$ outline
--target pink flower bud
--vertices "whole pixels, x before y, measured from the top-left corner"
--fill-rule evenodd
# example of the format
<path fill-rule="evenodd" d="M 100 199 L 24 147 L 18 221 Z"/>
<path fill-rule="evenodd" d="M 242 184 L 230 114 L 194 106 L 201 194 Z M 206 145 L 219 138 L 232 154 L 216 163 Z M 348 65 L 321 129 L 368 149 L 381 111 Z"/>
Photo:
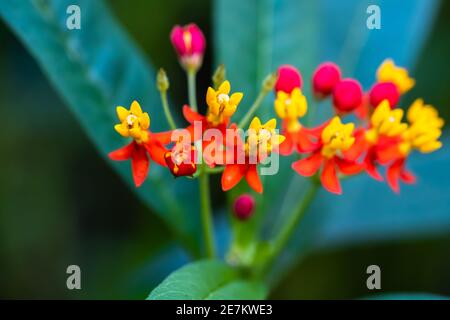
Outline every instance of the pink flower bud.
<path fill-rule="evenodd" d="M 370 98 L 370 104 L 376 108 L 383 100 L 387 99 L 392 109 L 398 104 L 400 98 L 400 94 L 395 84 L 388 82 L 381 82 L 383 83 L 378 83 L 374 85 L 371 89 L 369 94 Z"/>
<path fill-rule="evenodd" d="M 247 194 L 243 194 L 236 199 L 234 205 L 234 211 L 235 215 L 238 219 L 243 221 L 249 219 L 251 216 L 254 210 L 255 205 L 255 201 L 254 199 L 251 195 Z"/>
<path fill-rule="evenodd" d="M 319 66 L 314 73 L 312 81 L 314 93 L 319 97 L 323 97 L 328 96 L 332 92 L 334 88 L 341 78 L 341 72 L 338 66 L 331 62 L 327 62 L 320 65 Z"/>
<path fill-rule="evenodd" d="M 336 84 L 333 90 L 333 103 L 336 109 L 341 112 L 350 112 L 360 106 L 362 102 L 363 94 L 362 88 L 359 82 L 353 79 L 344 79 Z"/>
<path fill-rule="evenodd" d="M 206 43 L 204 36 L 202 32 L 199 27 L 195 24 L 192 23 L 185 26 L 176 26 L 172 29 L 170 37 L 172 43 L 179 58 L 181 64 L 185 69 L 198 70 L 202 64 Z"/>
<path fill-rule="evenodd" d="M 279 67 L 278 72 L 278 77 L 277 81 L 275 85 L 275 92 L 282 91 L 287 93 L 291 93 L 293 89 L 297 88 L 301 88 L 302 84 L 302 80 L 300 72 L 293 66 L 289 65 L 284 65 Z"/>

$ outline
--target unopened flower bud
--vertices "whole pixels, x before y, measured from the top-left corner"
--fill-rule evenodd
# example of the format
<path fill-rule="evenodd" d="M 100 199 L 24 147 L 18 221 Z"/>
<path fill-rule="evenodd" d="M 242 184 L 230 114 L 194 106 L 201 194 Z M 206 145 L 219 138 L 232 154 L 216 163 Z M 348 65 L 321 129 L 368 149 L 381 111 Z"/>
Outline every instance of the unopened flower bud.
<path fill-rule="evenodd" d="M 293 66 L 289 65 L 284 65 L 279 67 L 278 72 L 278 78 L 275 84 L 275 92 L 281 91 L 285 92 L 289 94 L 291 93 L 293 89 L 297 88 L 301 89 L 302 85 L 302 80 L 300 72 Z"/>
<path fill-rule="evenodd" d="M 267 92 L 268 92 L 274 89 L 275 84 L 277 80 L 278 76 L 276 72 L 269 74 L 263 81 L 263 90 Z"/>
<path fill-rule="evenodd" d="M 220 64 L 217 68 L 213 75 L 212 79 L 214 88 L 217 90 L 222 83 L 226 80 L 226 72 L 224 64 Z"/>
<path fill-rule="evenodd" d="M 171 36 L 171 41 L 177 53 L 180 63 L 186 70 L 191 71 L 189 70 L 197 71 L 201 67 L 205 50 L 206 42 L 203 34 L 200 28 L 195 24 L 189 24 L 185 26 L 176 26 L 172 29 Z"/>
<path fill-rule="evenodd" d="M 318 97 L 321 98 L 325 97 L 332 93 L 333 90 L 336 85 L 341 79 L 341 72 L 339 68 L 335 63 L 327 62 L 320 65 L 319 66 L 314 73 L 312 80 L 314 94 Z"/>
<path fill-rule="evenodd" d="M 369 95 L 370 103 L 375 109 L 384 99 L 388 100 L 391 108 L 394 108 L 398 104 L 400 97 L 400 93 L 397 88 L 395 84 L 391 82 L 381 82 L 383 83 L 378 83 L 374 85 L 371 89 Z"/>
<path fill-rule="evenodd" d="M 333 103 L 337 111 L 344 112 L 350 112 L 354 110 L 361 105 L 363 96 L 362 88 L 359 82 L 353 79 L 344 79 L 336 84 L 333 91 Z"/>
<path fill-rule="evenodd" d="M 170 85 L 169 80 L 166 73 L 164 69 L 160 68 L 157 75 L 157 87 L 160 92 L 163 92 L 168 90 Z"/>
<path fill-rule="evenodd" d="M 255 200 L 254 199 L 251 195 L 247 194 L 243 194 L 236 199 L 233 207 L 235 215 L 238 219 L 244 221 L 244 220 L 248 220 L 252 215 L 254 211 L 255 204 Z"/>

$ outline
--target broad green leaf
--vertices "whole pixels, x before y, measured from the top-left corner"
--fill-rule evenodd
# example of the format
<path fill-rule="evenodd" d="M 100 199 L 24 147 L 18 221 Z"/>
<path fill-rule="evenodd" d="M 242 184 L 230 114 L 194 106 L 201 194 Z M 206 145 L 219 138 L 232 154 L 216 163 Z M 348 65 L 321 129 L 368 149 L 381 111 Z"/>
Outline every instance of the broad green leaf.
<path fill-rule="evenodd" d="M 29 50 L 51 82 L 76 117 L 103 157 L 109 152 L 129 143 L 114 132 L 113 126 L 116 122 L 115 109 L 117 105 L 129 106 L 133 100 L 138 100 L 151 117 L 151 131 L 168 130 L 163 114 L 155 85 L 155 72 L 120 26 L 103 1 L 77 0 L 44 0 L 22 1 L 5 0 L 0 2 L 0 16 Z M 133 187 L 140 199 L 158 212 L 190 248 L 198 246 L 197 239 L 198 215 L 191 214 L 197 212 L 196 182 L 185 179 L 174 180 L 168 171 L 152 163 L 148 180 L 141 188 L 137 189 Z M 81 30 L 70 30 L 66 27 L 67 9 L 68 5 L 78 5 L 81 10 Z M 132 186 L 130 167 L 130 163 L 113 163 L 107 160 L 120 175 Z M 120 199 L 111 199 L 111 201 L 120 201 Z"/>
<path fill-rule="evenodd" d="M 449 300 L 449 298 L 444 296 L 434 294 L 430 293 L 388 293 L 384 294 L 374 294 L 366 297 L 363 299 L 370 300 Z"/>
<path fill-rule="evenodd" d="M 148 298 L 150 300 L 185 299 L 192 300 L 231 299 L 264 299 L 267 292 L 263 284 L 246 281 L 241 279 L 239 271 L 224 263 L 217 260 L 204 260 L 189 264 L 174 272 L 170 275 L 157 287 L 152 291 Z"/>
<path fill-rule="evenodd" d="M 324 60 L 332 60 L 342 65 L 344 76 L 356 76 L 366 88 L 373 83 L 377 66 L 387 57 L 391 57 L 400 64 L 409 67 L 413 65 L 431 27 L 439 2 L 418 0 L 410 1 L 339 1 L 323 0 L 319 1 L 265 0 L 260 1 L 216 0 L 214 15 L 216 24 L 216 62 L 226 64 L 229 79 L 236 90 L 243 90 L 246 95 L 236 116 L 242 115 L 255 97 L 263 76 L 283 64 L 293 64 L 301 70 L 305 84 L 303 90 L 310 101 L 308 125 L 317 124 L 331 113 L 328 103 L 315 104 L 310 91 L 310 78 L 315 67 Z M 314 206 L 299 230 L 301 231 L 288 254 L 280 259 L 281 265 L 320 243 L 324 246 L 334 245 L 344 239 L 349 243 L 362 240 L 379 240 L 400 235 L 409 237 L 449 228 L 448 219 L 440 208 L 445 208 L 443 194 L 433 198 L 440 204 L 431 210 L 425 205 L 417 206 L 417 196 L 394 197 L 385 186 L 361 177 L 344 182 L 344 196 L 334 197 L 321 191 Z M 306 191 L 308 182 L 294 173 L 289 166 L 296 158 L 281 158 L 278 175 L 264 177 L 264 196 L 257 199 L 259 207 L 263 212 L 258 214 L 265 217 L 262 224 L 239 227 L 238 233 L 254 236 L 260 228 L 269 236 L 278 229 Z M 435 157 L 423 156 L 426 164 L 419 176 L 430 176 L 429 181 L 407 189 L 415 188 L 417 194 L 433 194 L 434 189 L 442 189 L 444 183 L 430 174 L 438 163 Z M 371 31 L 366 27 L 367 7 L 372 4 L 380 5 L 382 15 L 382 29 Z M 273 96 L 269 97 L 258 114 L 265 120 L 276 116 L 272 110 Z M 242 186 L 231 197 L 249 189 Z M 389 210 L 384 207 L 385 199 L 390 203 Z M 380 189 L 381 193 L 373 193 L 374 188 Z M 356 179 L 362 179 L 360 184 L 356 183 Z M 362 204 L 356 208 L 355 203 Z"/>

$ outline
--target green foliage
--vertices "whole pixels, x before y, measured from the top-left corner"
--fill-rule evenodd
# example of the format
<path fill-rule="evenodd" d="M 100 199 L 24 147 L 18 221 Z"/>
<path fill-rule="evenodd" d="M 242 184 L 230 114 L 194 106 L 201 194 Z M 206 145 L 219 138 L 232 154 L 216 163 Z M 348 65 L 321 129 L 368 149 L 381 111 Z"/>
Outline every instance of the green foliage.
<path fill-rule="evenodd" d="M 7 24 L 18 36 L 33 55 L 56 89 L 75 115 L 101 154 L 105 157 L 107 153 L 128 143 L 113 131 L 113 126 L 117 121 L 114 108 L 118 105 L 129 106 L 133 100 L 138 100 L 151 117 L 151 130 L 156 131 L 168 130 L 155 85 L 155 72 L 118 24 L 102 1 L 91 1 L 87 0 L 71 1 L 41 0 L 16 2 L 7 0 L 0 3 L 0 15 Z M 155 210 L 183 240 L 187 247 L 198 251 L 198 216 L 190 214 L 197 211 L 196 182 L 185 179 L 175 182 L 168 171 L 152 163 L 148 180 L 140 189 L 134 188 L 140 199 Z M 82 9 L 82 30 L 67 30 L 66 25 L 66 8 L 72 4 L 78 4 Z M 130 163 L 113 163 L 107 160 L 131 186 Z"/>
<path fill-rule="evenodd" d="M 255 282 L 240 280 L 240 275 L 239 271 L 220 261 L 214 260 L 205 260 L 192 263 L 185 266 L 171 274 L 157 287 L 152 291 L 148 298 L 149 300 L 184 299 L 207 300 L 230 299 L 265 299 L 267 291 L 263 284 Z"/>

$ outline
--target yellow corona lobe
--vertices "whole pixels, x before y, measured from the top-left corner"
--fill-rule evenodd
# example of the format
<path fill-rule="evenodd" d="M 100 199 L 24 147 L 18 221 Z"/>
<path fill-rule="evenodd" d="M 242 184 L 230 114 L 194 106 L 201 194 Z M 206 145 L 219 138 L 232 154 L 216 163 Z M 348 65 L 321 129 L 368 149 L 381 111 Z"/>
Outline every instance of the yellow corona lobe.
<path fill-rule="evenodd" d="M 415 83 L 414 79 L 409 77 L 408 71 L 404 68 L 396 66 L 392 59 L 386 59 L 380 66 L 377 71 L 377 80 L 380 82 L 393 82 L 401 94 L 405 93 L 414 87 Z"/>
<path fill-rule="evenodd" d="M 285 139 L 285 137 L 276 133 L 276 119 L 271 119 L 264 124 L 263 125 L 258 117 L 254 117 L 249 126 L 248 138 L 246 143 L 245 148 L 247 155 L 252 152 L 256 152 L 260 153 L 263 152 L 270 153 L 273 149 L 275 147 L 282 143 Z"/>
<path fill-rule="evenodd" d="M 355 139 L 353 135 L 354 125 L 353 123 L 343 124 L 338 116 L 335 116 L 331 121 L 324 129 L 321 136 L 322 141 L 323 145 L 322 150 L 322 155 L 325 157 L 330 158 L 340 151 L 346 151 L 352 146 L 355 141 Z"/>
<path fill-rule="evenodd" d="M 287 119 L 287 130 L 290 132 L 294 132 L 298 131 L 302 127 L 297 119 L 302 117 L 306 114 L 307 110 L 307 101 L 305 96 L 304 96 L 299 88 L 296 88 L 289 94 L 282 91 L 278 91 L 276 99 L 274 105 L 275 111 L 280 119 Z"/>
<path fill-rule="evenodd" d="M 444 120 L 440 118 L 436 109 L 430 105 L 425 105 L 422 99 L 417 99 L 410 107 L 407 113 L 407 118 L 410 125 L 408 129 L 404 133 L 402 137 L 403 141 L 400 146 L 400 151 L 405 155 L 409 154 L 414 149 L 415 149 L 423 153 L 430 153 L 437 150 L 443 146 L 439 139 L 442 133 L 442 128 L 444 124 Z"/>
<path fill-rule="evenodd" d="M 368 130 L 365 135 L 367 141 L 371 143 L 376 143 L 379 135 L 384 135 L 390 137 L 397 136 L 403 133 L 407 128 L 407 124 L 401 122 L 404 113 L 402 109 L 396 109 L 392 110 L 389 104 L 388 100 L 383 100 L 377 107 L 371 117 L 371 129 Z"/>
<path fill-rule="evenodd" d="M 235 112 L 239 103 L 242 100 L 243 94 L 239 92 L 234 93 L 230 96 L 231 87 L 229 81 L 224 81 L 219 87 L 217 91 L 210 87 L 208 89 L 206 97 L 206 100 L 208 107 L 207 119 L 211 124 L 216 125 L 223 123 L 226 119 L 232 116 Z"/>
<path fill-rule="evenodd" d="M 146 142 L 148 139 L 148 130 L 150 126 L 150 119 L 148 113 L 142 111 L 141 107 L 137 101 L 133 101 L 129 110 L 119 105 L 116 109 L 117 115 L 120 123 L 115 125 L 114 128 L 121 136 L 126 137 L 131 137 L 139 143 Z"/>

